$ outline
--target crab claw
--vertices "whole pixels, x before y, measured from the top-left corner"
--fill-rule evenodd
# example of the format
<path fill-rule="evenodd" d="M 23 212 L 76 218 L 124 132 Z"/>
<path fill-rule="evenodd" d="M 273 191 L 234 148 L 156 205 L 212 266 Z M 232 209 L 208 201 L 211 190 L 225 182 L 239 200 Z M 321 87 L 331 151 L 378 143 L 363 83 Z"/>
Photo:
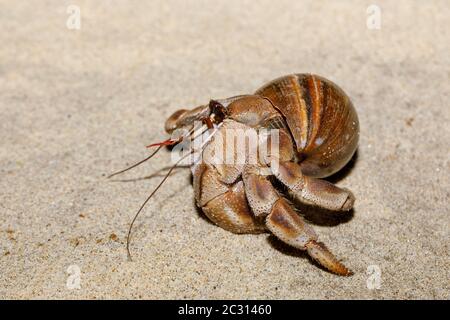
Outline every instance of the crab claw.
<path fill-rule="evenodd" d="M 354 273 L 346 267 L 339 261 L 336 258 L 323 243 L 314 240 L 310 240 L 306 245 L 307 251 L 312 258 L 322 266 L 331 272 L 343 276 L 350 276 Z"/>

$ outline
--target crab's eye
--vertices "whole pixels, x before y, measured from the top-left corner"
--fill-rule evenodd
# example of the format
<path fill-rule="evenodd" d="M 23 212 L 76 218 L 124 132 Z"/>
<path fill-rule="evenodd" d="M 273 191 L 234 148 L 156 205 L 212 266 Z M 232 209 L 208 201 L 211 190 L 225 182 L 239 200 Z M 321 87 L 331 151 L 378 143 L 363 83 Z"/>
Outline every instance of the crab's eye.
<path fill-rule="evenodd" d="M 209 103 L 209 107 L 210 109 L 211 115 L 214 115 L 214 123 L 221 123 L 226 117 L 227 110 L 226 109 L 221 103 L 215 100 L 211 100 Z"/>

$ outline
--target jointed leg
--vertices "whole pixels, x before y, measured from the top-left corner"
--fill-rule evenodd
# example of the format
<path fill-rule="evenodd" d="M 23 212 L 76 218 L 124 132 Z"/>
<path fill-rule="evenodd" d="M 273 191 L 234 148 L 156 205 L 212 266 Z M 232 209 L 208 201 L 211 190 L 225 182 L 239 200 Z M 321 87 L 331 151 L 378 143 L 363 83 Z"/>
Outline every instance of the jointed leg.
<path fill-rule="evenodd" d="M 336 211 L 341 210 L 345 211 L 350 210 L 353 206 L 355 198 L 349 190 L 340 188 L 327 181 L 302 175 L 300 167 L 297 163 L 291 162 L 280 162 L 277 170 L 272 169 L 273 172 L 277 179 L 281 181 L 289 190 L 293 197 L 304 203 L 318 206 L 327 209 Z"/>
<path fill-rule="evenodd" d="M 336 259 L 332 253 L 321 243 L 317 241 L 317 236 L 313 229 L 297 214 L 287 201 L 287 200 L 280 196 L 268 180 L 263 176 L 258 174 L 256 167 L 247 167 L 243 174 L 243 178 L 246 195 L 250 206 L 255 215 L 261 217 L 266 217 L 265 222 L 268 229 L 278 238 L 284 242 L 298 249 L 306 250 L 313 259 L 330 271 L 339 275 L 348 276 L 353 273 Z"/>
<path fill-rule="evenodd" d="M 255 218 L 248 206 L 242 181 L 229 185 L 225 184 L 221 179 L 217 171 L 209 165 L 205 164 L 199 164 L 194 168 L 193 177 L 194 191 L 197 204 L 203 211 L 210 220 L 223 229 L 236 233 L 259 233 L 265 230 L 264 224 Z"/>

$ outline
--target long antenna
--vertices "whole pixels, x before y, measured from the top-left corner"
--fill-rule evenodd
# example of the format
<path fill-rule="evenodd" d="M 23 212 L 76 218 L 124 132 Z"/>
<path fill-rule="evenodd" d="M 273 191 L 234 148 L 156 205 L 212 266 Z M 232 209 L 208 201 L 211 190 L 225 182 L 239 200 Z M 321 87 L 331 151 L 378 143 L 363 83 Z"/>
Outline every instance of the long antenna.
<path fill-rule="evenodd" d="M 132 260 L 130 250 L 129 248 L 131 233 L 134 223 L 141 212 L 145 206 L 148 202 L 162 185 L 167 179 L 170 175 L 172 171 L 176 168 L 178 164 L 188 156 L 192 153 L 188 153 L 177 161 L 170 169 L 161 181 L 143 203 L 135 215 L 130 225 L 127 236 L 127 243 L 126 245 L 128 258 L 130 261 Z"/>
<path fill-rule="evenodd" d="M 151 155 L 144 159 L 134 164 L 127 168 L 112 174 L 107 177 L 108 179 L 114 176 L 125 172 L 136 167 L 150 159 L 159 152 L 162 147 L 165 146 L 170 146 L 182 141 L 184 138 L 190 135 L 194 132 L 196 128 L 194 127 L 184 136 L 182 136 L 179 138 L 175 140 L 171 139 L 168 139 L 162 142 L 151 144 L 145 147 L 150 148 L 155 146 L 159 146 L 158 147 Z"/>
<path fill-rule="evenodd" d="M 141 164 L 150 159 L 159 152 L 163 145 L 160 145 L 153 153 L 146 158 L 134 164 L 127 168 L 120 171 L 116 172 L 112 174 L 107 177 L 108 179 L 112 177 L 125 172 L 136 167 Z"/>
<path fill-rule="evenodd" d="M 172 171 L 176 168 L 181 161 L 185 159 L 196 151 L 194 148 L 192 151 L 188 153 L 179 159 L 170 169 L 161 181 L 143 203 L 133 218 L 128 231 L 127 237 L 127 241 L 126 246 L 128 259 L 132 262 L 131 254 L 129 246 L 130 245 L 131 233 L 134 224 L 137 218 L 145 206 L 170 175 Z M 202 144 L 199 149 L 202 150 L 205 145 L 209 142 L 214 135 L 222 125 L 222 123 L 215 127 L 213 132 L 208 136 Z M 204 132 L 203 130 L 200 132 Z"/>

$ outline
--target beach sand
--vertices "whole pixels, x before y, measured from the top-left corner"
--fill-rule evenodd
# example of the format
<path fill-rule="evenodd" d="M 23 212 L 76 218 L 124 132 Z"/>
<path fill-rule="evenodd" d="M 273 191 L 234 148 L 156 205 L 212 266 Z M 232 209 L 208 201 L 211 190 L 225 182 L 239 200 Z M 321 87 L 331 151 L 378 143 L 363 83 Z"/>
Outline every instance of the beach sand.
<path fill-rule="evenodd" d="M 381 10 L 381 29 L 369 29 L 366 24 L 372 13 L 371 1 L 116 1 L 52 1 L 32 2 L 4 1 L 0 2 L 0 298 L 142 298 L 165 299 L 247 298 L 290 299 L 449 299 L 449 234 L 450 56 L 449 1 L 375 1 Z M 211 224 L 195 206 L 189 169 L 179 169 L 158 192 L 135 224 L 131 245 L 134 261 L 127 261 L 125 242 L 129 223 L 141 203 L 162 178 L 141 179 L 170 164 L 170 151 L 164 150 L 151 161 L 111 182 L 105 176 L 147 156 L 146 144 L 166 139 L 164 120 L 177 109 L 195 107 L 212 99 L 250 93 L 266 82 L 284 74 L 313 72 L 333 80 L 349 94 L 359 114 L 361 133 L 357 157 L 332 181 L 353 191 L 357 199 L 353 212 L 332 214 L 311 209 L 307 212 L 321 240 L 356 273 L 351 277 L 338 277 L 319 268 L 304 253 L 290 248 L 268 235 L 235 235 Z M 81 29 L 73 29 L 73 9 L 70 4 L 80 8 Z"/>

